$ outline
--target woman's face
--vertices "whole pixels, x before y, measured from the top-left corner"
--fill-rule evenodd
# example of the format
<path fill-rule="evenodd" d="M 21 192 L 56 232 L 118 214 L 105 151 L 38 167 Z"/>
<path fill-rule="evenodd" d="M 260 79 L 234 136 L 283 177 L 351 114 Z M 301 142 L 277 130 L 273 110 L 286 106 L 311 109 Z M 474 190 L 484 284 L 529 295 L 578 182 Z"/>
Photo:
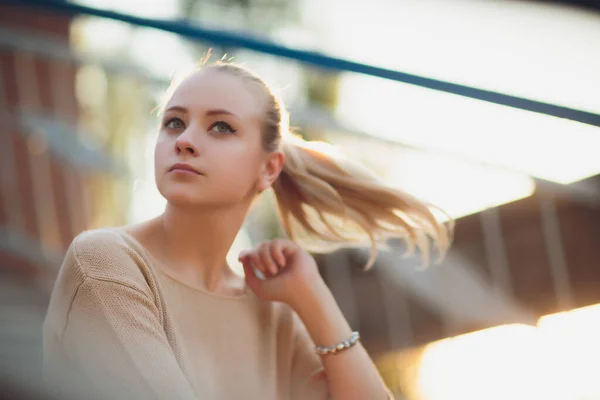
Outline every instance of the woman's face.
<path fill-rule="evenodd" d="M 155 178 L 158 189 L 169 203 L 181 205 L 228 206 L 253 198 L 257 190 L 263 190 L 273 182 L 281 167 L 273 164 L 276 155 L 263 152 L 261 144 L 261 129 L 264 112 L 264 100 L 242 78 L 214 70 L 205 70 L 193 74 L 179 85 L 165 107 L 161 120 L 161 126 L 155 150 Z"/>

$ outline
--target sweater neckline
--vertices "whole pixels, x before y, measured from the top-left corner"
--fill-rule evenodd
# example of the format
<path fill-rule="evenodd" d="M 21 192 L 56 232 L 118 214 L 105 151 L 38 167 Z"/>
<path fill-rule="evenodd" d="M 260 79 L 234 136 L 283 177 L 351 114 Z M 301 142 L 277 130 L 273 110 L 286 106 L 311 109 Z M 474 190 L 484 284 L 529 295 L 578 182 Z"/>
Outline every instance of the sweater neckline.
<path fill-rule="evenodd" d="M 122 227 L 116 227 L 112 229 L 120 234 L 136 245 L 148 258 L 155 266 L 159 273 L 165 275 L 170 280 L 175 282 L 176 284 L 184 286 L 188 289 L 208 296 L 226 300 L 245 300 L 249 298 L 251 294 L 251 290 L 246 284 L 243 292 L 235 295 L 228 295 L 216 293 L 197 287 L 192 286 L 178 278 L 167 272 L 160 262 L 154 257 L 148 249 L 144 246 L 130 233 Z"/>

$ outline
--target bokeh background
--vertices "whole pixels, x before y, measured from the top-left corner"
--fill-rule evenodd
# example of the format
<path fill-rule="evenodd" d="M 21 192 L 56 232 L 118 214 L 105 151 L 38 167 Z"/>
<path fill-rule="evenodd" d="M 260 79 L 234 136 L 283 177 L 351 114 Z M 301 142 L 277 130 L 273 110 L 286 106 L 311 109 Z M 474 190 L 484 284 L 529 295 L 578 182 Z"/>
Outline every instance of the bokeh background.
<path fill-rule="evenodd" d="M 249 66 L 275 86 L 291 110 L 292 122 L 306 138 L 329 141 L 379 174 L 388 182 L 445 209 L 456 221 L 456 240 L 444 264 L 421 270 L 419 257 L 403 257 L 404 244 L 393 241 L 370 272 L 361 271 L 369 253 L 360 247 L 315 255 L 323 275 L 353 328 L 361 331 L 364 344 L 398 400 L 537 399 L 576 400 L 600 399 L 600 7 L 595 1 L 443 0 L 146 0 L 87 0 L 74 2 L 22 1 L 0 3 L 0 381 L 3 395 L 24 398 L 44 398 L 39 384 L 41 360 L 41 326 L 52 286 L 64 253 L 75 235 L 87 229 L 131 223 L 158 215 L 165 205 L 154 185 L 152 155 L 158 122 L 154 111 L 174 74 L 193 65 L 211 49 L 213 61 L 224 57 Z M 239 46 L 226 37 L 242 38 L 345 60 L 578 110 L 584 122 L 498 104 L 338 68 L 324 68 Z M 253 244 L 282 234 L 269 193 L 256 206 L 231 250 L 231 266 L 240 270 L 236 253 Z M 173 22 L 179 33 L 147 27 L 149 20 Z M 130 18 L 131 24 L 114 20 L 118 15 Z M 98 9 L 117 13 L 100 18 Z"/>

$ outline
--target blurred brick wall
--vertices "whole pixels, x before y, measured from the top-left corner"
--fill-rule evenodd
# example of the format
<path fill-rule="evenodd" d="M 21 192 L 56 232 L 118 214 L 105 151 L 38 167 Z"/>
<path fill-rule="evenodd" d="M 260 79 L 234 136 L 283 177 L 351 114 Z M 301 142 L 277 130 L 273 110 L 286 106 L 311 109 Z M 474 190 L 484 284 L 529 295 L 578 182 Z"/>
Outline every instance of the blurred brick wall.
<path fill-rule="evenodd" d="M 72 216 L 80 214 L 69 212 L 68 189 L 81 194 L 83 182 L 79 174 L 66 166 L 62 160 L 49 153 L 44 142 L 43 131 L 27 137 L 19 121 L 19 110 L 25 108 L 44 115 L 52 115 L 64 120 L 75 121 L 77 116 L 77 105 L 75 97 L 75 67 L 70 64 L 44 58 L 7 47 L 0 47 L 0 100 L 4 109 L 1 114 L 2 156 L 2 195 L 0 199 L 0 226 L 25 233 L 29 237 L 38 240 L 49 248 L 59 253 L 65 250 L 72 239 L 77 225 L 85 226 L 85 221 L 73 221 Z M 68 46 L 70 17 L 32 8 L 0 5 L 0 28 L 60 39 Z M 38 275 L 40 267 L 11 252 L 0 249 L 0 271 L 10 271 L 26 276 Z M 52 223 L 40 224 L 39 204 L 51 204 Z M 40 182 L 53 187 L 52 198 L 44 198 L 34 189 Z"/>

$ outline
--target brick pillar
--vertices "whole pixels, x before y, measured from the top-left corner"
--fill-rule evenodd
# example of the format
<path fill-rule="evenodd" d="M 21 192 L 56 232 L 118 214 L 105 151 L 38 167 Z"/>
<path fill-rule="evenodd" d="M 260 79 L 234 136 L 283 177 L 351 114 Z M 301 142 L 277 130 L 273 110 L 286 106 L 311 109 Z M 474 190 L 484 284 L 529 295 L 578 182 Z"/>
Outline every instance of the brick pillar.
<path fill-rule="evenodd" d="M 2 158 L 2 180 L 0 200 L 0 227 L 21 233 L 39 243 L 43 249 L 58 254 L 64 252 L 77 230 L 85 226 L 75 227 L 72 222 L 73 204 L 68 202 L 68 192 L 81 193 L 83 177 L 49 151 L 42 132 L 24 134 L 19 117 L 20 110 L 29 109 L 38 114 L 52 116 L 62 121 L 75 121 L 77 117 L 77 106 L 74 87 L 75 67 L 70 64 L 53 60 L 31 53 L 24 52 L 14 47 L 0 47 L 0 142 Z M 43 37 L 54 37 L 68 45 L 70 20 L 68 16 L 34 8 L 2 5 L 0 9 L 0 28 Z M 42 266 L 11 250 L 0 247 L 0 272 L 7 270 L 31 277 L 43 270 Z"/>

